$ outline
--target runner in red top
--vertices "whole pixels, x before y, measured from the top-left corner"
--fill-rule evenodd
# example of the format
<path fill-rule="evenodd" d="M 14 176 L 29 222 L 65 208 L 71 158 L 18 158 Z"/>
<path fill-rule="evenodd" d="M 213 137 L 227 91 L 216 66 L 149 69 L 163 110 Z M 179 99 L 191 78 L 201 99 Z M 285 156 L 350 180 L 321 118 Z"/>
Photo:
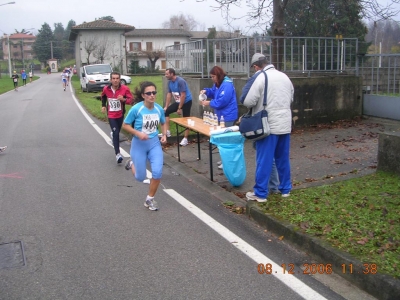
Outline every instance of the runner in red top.
<path fill-rule="evenodd" d="M 111 133 L 111 139 L 112 139 L 116 156 L 116 160 L 118 164 L 122 162 L 123 158 L 120 153 L 119 146 L 119 135 L 123 122 L 125 111 L 125 104 L 132 104 L 132 95 L 130 89 L 125 85 L 120 85 L 120 73 L 116 72 L 111 72 L 110 77 L 111 83 L 103 88 L 101 97 L 102 101 L 102 112 L 107 114 L 110 126 L 112 130 Z"/>

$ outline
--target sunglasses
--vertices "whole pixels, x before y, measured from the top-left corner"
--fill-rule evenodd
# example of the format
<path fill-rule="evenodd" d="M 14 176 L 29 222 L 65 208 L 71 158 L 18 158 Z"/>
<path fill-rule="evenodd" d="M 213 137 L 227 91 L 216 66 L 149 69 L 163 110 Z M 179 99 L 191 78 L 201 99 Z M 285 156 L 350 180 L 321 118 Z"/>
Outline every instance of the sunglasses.
<path fill-rule="evenodd" d="M 149 92 L 145 92 L 144 94 L 148 96 L 152 95 L 156 95 L 157 93 L 157 91 L 153 91 Z"/>

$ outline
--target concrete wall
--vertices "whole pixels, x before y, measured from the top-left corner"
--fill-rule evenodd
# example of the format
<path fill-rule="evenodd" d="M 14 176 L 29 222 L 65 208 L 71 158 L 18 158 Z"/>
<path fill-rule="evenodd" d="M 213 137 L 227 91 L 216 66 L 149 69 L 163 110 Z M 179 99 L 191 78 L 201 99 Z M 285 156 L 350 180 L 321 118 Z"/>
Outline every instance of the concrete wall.
<path fill-rule="evenodd" d="M 379 133 L 378 152 L 378 170 L 390 172 L 395 173 L 400 175 L 400 133 Z"/>
<path fill-rule="evenodd" d="M 362 115 L 362 81 L 361 77 L 351 76 L 343 76 L 331 77 L 326 76 L 322 77 L 295 77 L 291 78 L 295 89 L 294 100 L 292 106 L 293 126 L 305 126 L 345 119 L 350 119 Z M 203 113 L 203 107 L 199 104 L 198 97 L 199 91 L 205 87 L 211 87 L 212 83 L 211 79 L 207 79 L 184 77 L 188 84 L 192 93 L 194 102 L 193 102 L 191 111 L 193 116 L 201 117 Z M 233 78 L 238 101 L 243 87 L 248 79 L 244 78 Z M 242 104 L 238 103 L 240 115 L 248 111 Z M 163 77 L 163 87 L 164 95 L 166 95 L 167 80 Z"/>
<path fill-rule="evenodd" d="M 94 39 L 96 47 L 101 47 L 105 48 L 105 58 L 103 62 L 105 64 L 110 64 L 113 68 L 122 66 L 122 70 L 118 70 L 123 74 L 127 72 L 126 68 L 125 47 L 125 38 L 123 34 L 125 32 L 122 30 L 80 30 L 79 34 L 75 42 L 75 51 L 76 65 L 78 69 L 84 64 L 87 64 L 87 53 L 85 49 L 85 43 L 91 43 Z M 89 60 L 90 64 L 99 63 L 99 59 L 95 57 L 94 53 L 91 53 Z M 122 57 L 122 62 L 120 65 L 121 59 Z"/>

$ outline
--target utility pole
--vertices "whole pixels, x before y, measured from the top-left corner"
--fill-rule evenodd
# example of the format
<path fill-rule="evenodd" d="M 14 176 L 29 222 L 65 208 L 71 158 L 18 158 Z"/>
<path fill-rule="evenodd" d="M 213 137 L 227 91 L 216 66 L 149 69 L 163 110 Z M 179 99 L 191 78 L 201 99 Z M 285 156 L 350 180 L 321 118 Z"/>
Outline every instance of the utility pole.
<path fill-rule="evenodd" d="M 9 35 L 7 35 L 8 47 L 8 53 L 9 51 L 8 56 L 9 70 L 9 74 L 10 78 L 12 77 L 11 64 L 11 53 L 10 46 Z"/>
<path fill-rule="evenodd" d="M 52 41 L 50 41 L 51 45 L 51 60 L 53 57 L 53 50 Z"/>

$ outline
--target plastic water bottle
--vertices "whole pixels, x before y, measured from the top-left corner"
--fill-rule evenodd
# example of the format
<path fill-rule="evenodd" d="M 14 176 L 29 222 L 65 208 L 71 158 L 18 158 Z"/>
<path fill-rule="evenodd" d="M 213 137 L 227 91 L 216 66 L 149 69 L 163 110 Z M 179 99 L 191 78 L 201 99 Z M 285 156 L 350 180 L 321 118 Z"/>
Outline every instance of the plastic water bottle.
<path fill-rule="evenodd" d="M 208 125 L 213 125 L 213 116 L 212 112 L 209 112 L 208 115 Z"/>
<path fill-rule="evenodd" d="M 213 125 L 216 129 L 218 125 L 218 118 L 217 114 L 214 114 L 213 119 Z"/>
<path fill-rule="evenodd" d="M 221 114 L 220 123 L 220 127 L 223 128 L 225 127 L 225 121 L 223 116 Z"/>

